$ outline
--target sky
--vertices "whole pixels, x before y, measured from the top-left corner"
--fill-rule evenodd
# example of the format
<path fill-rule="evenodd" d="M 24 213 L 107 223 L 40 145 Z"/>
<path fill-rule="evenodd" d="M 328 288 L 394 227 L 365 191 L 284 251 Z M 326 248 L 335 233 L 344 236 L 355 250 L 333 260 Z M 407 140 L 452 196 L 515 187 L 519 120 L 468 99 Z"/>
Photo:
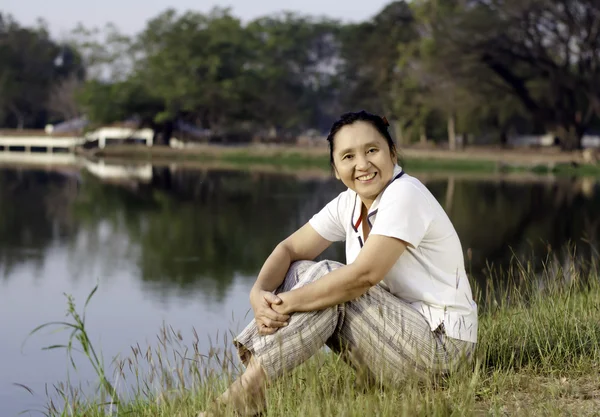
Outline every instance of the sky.
<path fill-rule="evenodd" d="M 392 0 L 284 0 L 227 0 L 223 1 L 209 0 L 73 0 L 0 0 L 0 12 L 11 14 L 20 25 L 33 26 L 39 18 L 43 18 L 47 23 L 51 34 L 59 38 L 65 35 L 80 22 L 85 26 L 101 28 L 108 22 L 112 22 L 125 34 L 134 34 L 143 29 L 147 21 L 169 8 L 173 8 L 181 12 L 189 10 L 206 13 L 214 7 L 229 7 L 233 15 L 246 22 L 258 17 L 269 15 L 286 10 L 317 16 L 325 16 L 347 22 L 356 22 L 366 20 L 375 15 Z"/>

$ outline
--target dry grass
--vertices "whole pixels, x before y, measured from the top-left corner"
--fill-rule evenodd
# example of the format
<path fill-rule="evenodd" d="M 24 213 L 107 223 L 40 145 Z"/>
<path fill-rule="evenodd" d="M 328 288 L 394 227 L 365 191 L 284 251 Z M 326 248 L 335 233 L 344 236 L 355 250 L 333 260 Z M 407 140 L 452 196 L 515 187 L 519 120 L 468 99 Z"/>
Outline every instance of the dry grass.
<path fill-rule="evenodd" d="M 290 374 L 275 382 L 268 392 L 266 416 L 431 416 L 596 415 L 600 405 L 600 275 L 595 262 L 564 271 L 559 268 L 543 268 L 544 273 L 536 273 L 517 264 L 504 277 L 505 285 L 490 286 L 477 294 L 481 307 L 479 340 L 476 363 L 443 379 L 421 382 L 409 380 L 400 389 L 365 386 L 357 381 L 354 371 L 335 355 L 324 351 Z M 100 391 L 85 399 L 79 389 L 59 384 L 46 413 L 52 416 L 194 416 L 222 392 L 228 381 L 240 371 L 231 351 L 222 348 L 200 353 L 198 335 L 188 342 L 170 327 L 161 331 L 156 346 L 133 347 L 130 355 L 115 362 L 110 383 L 100 381 Z M 230 346 L 228 334 L 214 346 Z M 117 387 L 118 395 L 111 395 L 111 386 Z M 111 398 L 119 404 L 107 405 Z"/>

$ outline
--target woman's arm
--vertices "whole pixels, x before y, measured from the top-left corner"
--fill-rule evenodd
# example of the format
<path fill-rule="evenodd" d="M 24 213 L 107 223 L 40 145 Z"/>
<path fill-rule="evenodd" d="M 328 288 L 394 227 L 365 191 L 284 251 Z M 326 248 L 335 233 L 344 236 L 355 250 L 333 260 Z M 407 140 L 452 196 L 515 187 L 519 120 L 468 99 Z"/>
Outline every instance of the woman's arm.
<path fill-rule="evenodd" d="M 280 298 L 272 293 L 283 281 L 291 263 L 296 260 L 307 259 L 313 259 L 328 247 L 331 243 L 320 236 L 308 223 L 277 246 L 266 260 L 250 293 L 250 301 L 259 332 L 264 335 L 273 334 L 277 329 L 286 325 L 289 316 L 277 312 L 272 308 L 281 302 Z"/>
<path fill-rule="evenodd" d="M 320 279 L 297 289 L 278 295 L 281 303 L 272 307 L 279 314 L 289 314 L 296 312 L 321 310 L 356 298 L 364 294 L 368 289 L 381 281 L 399 258 L 406 248 L 407 244 L 403 240 L 380 235 L 371 235 L 368 239 L 357 258 L 352 264 L 339 268 L 329 273 Z"/>
<path fill-rule="evenodd" d="M 313 260 L 333 243 L 320 236 L 308 222 L 278 245 L 267 259 L 261 269 L 254 285 L 251 291 L 273 291 L 281 285 L 289 268 L 291 263 L 297 260 Z"/>

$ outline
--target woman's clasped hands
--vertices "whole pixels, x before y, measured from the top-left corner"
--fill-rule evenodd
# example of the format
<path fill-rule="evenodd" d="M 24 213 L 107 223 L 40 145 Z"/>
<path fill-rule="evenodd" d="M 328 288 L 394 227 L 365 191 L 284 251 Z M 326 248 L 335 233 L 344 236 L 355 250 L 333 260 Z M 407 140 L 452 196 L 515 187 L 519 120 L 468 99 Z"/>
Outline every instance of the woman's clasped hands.
<path fill-rule="evenodd" d="M 274 310 L 273 307 L 282 303 L 282 300 L 276 295 L 268 291 L 260 290 L 252 290 L 250 296 L 250 303 L 253 310 L 255 319 L 259 334 L 264 335 L 273 335 L 279 328 L 287 326 L 290 316 L 286 314 L 282 314 Z"/>

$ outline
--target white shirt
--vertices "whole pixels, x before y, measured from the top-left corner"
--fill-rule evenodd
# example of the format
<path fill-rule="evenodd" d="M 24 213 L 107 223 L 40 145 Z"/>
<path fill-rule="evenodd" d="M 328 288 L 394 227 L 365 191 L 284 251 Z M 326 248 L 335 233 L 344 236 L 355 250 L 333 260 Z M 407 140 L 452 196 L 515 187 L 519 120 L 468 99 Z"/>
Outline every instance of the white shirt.
<path fill-rule="evenodd" d="M 401 239 L 409 245 L 380 284 L 394 295 L 406 301 L 424 316 L 433 331 L 441 325 L 449 337 L 477 343 L 477 306 L 472 297 L 472 292 L 464 266 L 464 256 L 459 238 L 447 214 L 429 190 L 417 179 L 403 172 L 400 166 L 395 165 L 392 181 L 375 200 L 370 208 L 367 216 L 371 229 L 369 236 L 380 235 Z M 324 238 L 331 242 L 346 240 L 346 260 L 348 264 L 355 261 L 363 245 L 364 239 L 360 222 L 362 202 L 356 192 L 349 189 L 340 194 L 310 219 L 309 223 Z"/>

